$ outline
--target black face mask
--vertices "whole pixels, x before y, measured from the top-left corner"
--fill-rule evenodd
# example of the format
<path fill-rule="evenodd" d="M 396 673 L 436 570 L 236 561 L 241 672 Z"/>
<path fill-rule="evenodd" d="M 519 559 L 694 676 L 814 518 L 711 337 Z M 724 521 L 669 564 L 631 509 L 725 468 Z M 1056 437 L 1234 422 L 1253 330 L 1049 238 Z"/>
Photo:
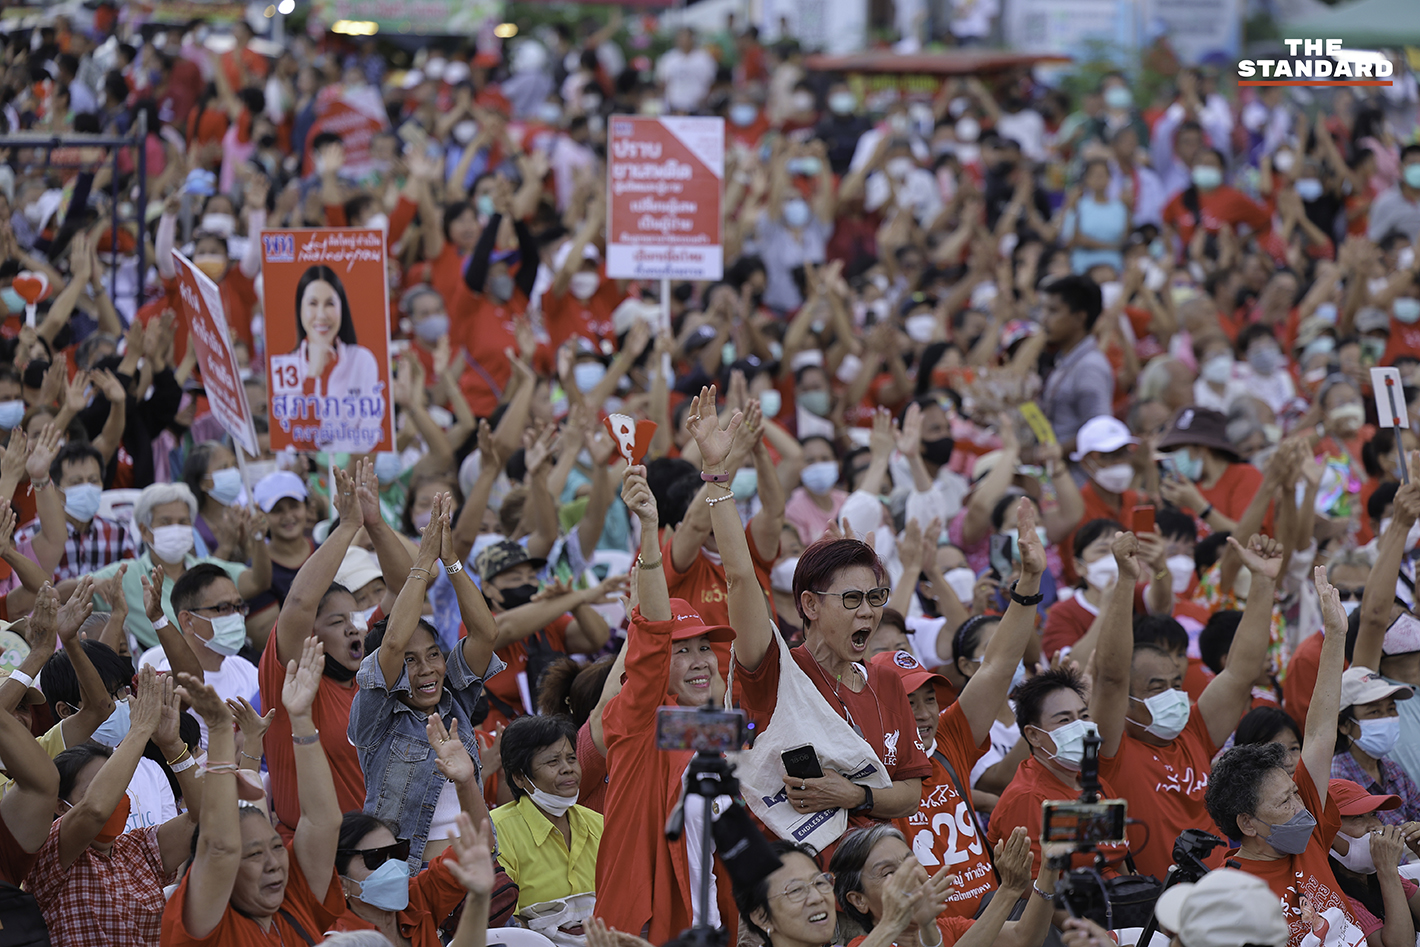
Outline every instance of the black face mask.
<path fill-rule="evenodd" d="M 528 604 L 536 593 L 539 588 L 534 584 L 529 583 L 507 589 L 499 589 L 502 600 L 502 608 L 506 611 Z"/>
<path fill-rule="evenodd" d="M 325 676 L 342 683 L 349 682 L 355 678 L 357 671 L 349 669 L 332 655 L 324 654 L 325 667 L 323 672 Z"/>
<path fill-rule="evenodd" d="M 954 439 L 950 436 L 931 441 L 924 441 L 921 446 L 921 455 L 925 461 L 939 466 L 948 463 L 953 452 L 954 446 Z"/>

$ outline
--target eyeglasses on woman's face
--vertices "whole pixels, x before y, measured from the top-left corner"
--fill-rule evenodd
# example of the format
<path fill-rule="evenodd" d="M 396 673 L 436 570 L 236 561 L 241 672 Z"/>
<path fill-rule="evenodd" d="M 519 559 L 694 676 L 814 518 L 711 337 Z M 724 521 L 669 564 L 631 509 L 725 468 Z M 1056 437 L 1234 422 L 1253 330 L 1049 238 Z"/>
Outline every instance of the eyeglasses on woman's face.
<path fill-rule="evenodd" d="M 783 891 L 773 897 L 781 899 L 791 905 L 802 905 L 808 899 L 810 890 L 815 891 L 826 898 L 832 898 L 833 892 L 834 877 L 831 873 L 823 872 L 808 882 L 795 880 L 786 885 Z"/>
<path fill-rule="evenodd" d="M 865 591 L 856 589 L 840 592 L 815 591 L 815 594 L 823 596 L 837 596 L 841 598 L 844 608 L 851 611 L 860 607 L 865 598 L 870 606 L 877 608 L 885 606 L 889 598 L 891 589 L 885 587 L 878 587 Z"/>

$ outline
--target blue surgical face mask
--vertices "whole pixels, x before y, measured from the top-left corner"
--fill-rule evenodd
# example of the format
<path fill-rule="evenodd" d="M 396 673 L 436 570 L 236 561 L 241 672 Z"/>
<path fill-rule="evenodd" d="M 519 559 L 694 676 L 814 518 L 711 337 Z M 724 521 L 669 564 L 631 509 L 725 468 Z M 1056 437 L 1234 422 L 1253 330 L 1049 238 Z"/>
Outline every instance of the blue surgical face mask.
<path fill-rule="evenodd" d="M 478 216 L 485 218 L 491 217 L 495 211 L 494 201 L 490 195 L 485 194 L 478 196 L 475 200 L 475 209 Z"/>
<path fill-rule="evenodd" d="M 1163 456 L 1162 465 L 1166 472 L 1175 473 L 1186 480 L 1197 482 L 1202 478 L 1203 470 L 1203 462 L 1201 454 L 1195 458 L 1189 448 L 1181 448 Z"/>
<path fill-rule="evenodd" d="M 115 709 L 107 719 L 95 729 L 91 737 L 94 742 L 110 748 L 116 748 L 130 730 L 130 709 L 127 700 L 117 700 L 115 704 Z"/>
<path fill-rule="evenodd" d="M 392 452 L 378 452 L 375 459 L 375 473 L 380 485 L 387 485 L 395 481 L 402 472 L 402 464 L 399 454 Z"/>
<path fill-rule="evenodd" d="M 1361 733 L 1355 741 L 1356 746 L 1373 759 L 1383 758 L 1393 750 L 1400 736 L 1400 721 L 1398 716 L 1358 721 Z"/>
<path fill-rule="evenodd" d="M 746 502 L 757 494 L 757 471 L 753 468 L 741 468 L 735 475 L 731 483 L 732 492 L 737 502 Z"/>
<path fill-rule="evenodd" d="M 831 408 L 830 393 L 825 390 L 813 390 L 799 393 L 796 400 L 804 409 L 817 416 L 824 417 L 828 414 Z"/>
<path fill-rule="evenodd" d="M 19 399 L 0 402 L 0 428 L 11 430 L 18 426 L 26 409 L 25 402 Z"/>
<path fill-rule="evenodd" d="M 82 522 L 87 522 L 93 519 L 99 508 L 101 501 L 102 489 L 99 485 L 85 483 L 72 485 L 63 489 L 65 496 L 65 513 Z"/>
<path fill-rule="evenodd" d="M 767 418 L 776 417 L 782 408 L 782 397 L 780 391 L 770 388 L 760 393 L 760 402 L 763 416 Z M 23 414 L 23 401 L 20 406 Z"/>
<path fill-rule="evenodd" d="M 812 494 L 821 496 L 829 493 L 837 482 L 839 469 L 838 464 L 833 461 L 823 461 L 806 465 L 801 472 L 801 481 L 806 490 Z"/>
<path fill-rule="evenodd" d="M 2 300 L 9 314 L 19 314 L 25 311 L 26 304 L 23 298 L 11 287 L 7 287 L 0 291 L 0 300 Z"/>
<path fill-rule="evenodd" d="M 754 122 L 758 114 L 758 110 L 756 106 L 750 103 L 733 103 L 729 109 L 729 117 L 732 124 L 741 127 L 749 126 Z"/>
<path fill-rule="evenodd" d="M 1324 189 L 1322 182 L 1315 178 L 1304 178 L 1296 181 L 1295 186 L 1296 191 L 1304 202 L 1313 202 L 1322 196 Z"/>
<path fill-rule="evenodd" d="M 414 333 L 422 342 L 433 344 L 448 333 L 450 324 L 449 315 L 442 313 L 427 315 L 414 324 Z"/>
<path fill-rule="evenodd" d="M 806 201 L 801 198 L 793 198 L 783 205 L 782 212 L 786 224 L 793 228 L 802 228 L 809 223 L 812 215 L 809 206 Z"/>
<path fill-rule="evenodd" d="M 1193 168 L 1191 174 L 1192 182 L 1199 190 L 1208 191 L 1215 189 L 1222 184 L 1223 176 L 1221 170 L 1211 165 L 1198 165 Z"/>
<path fill-rule="evenodd" d="M 242 492 L 243 486 L 240 471 L 234 467 L 228 467 L 210 472 L 214 484 L 208 492 L 209 496 L 224 506 L 230 506 L 234 504 Z"/>
<path fill-rule="evenodd" d="M 573 368 L 574 380 L 579 391 L 583 393 L 589 392 L 601 382 L 606 373 L 606 367 L 598 362 L 585 361 L 576 363 Z"/>
<path fill-rule="evenodd" d="M 395 912 L 404 910 L 409 904 L 410 867 L 407 861 L 390 858 L 359 883 L 360 892 L 358 896 L 361 901 L 380 910 Z"/>

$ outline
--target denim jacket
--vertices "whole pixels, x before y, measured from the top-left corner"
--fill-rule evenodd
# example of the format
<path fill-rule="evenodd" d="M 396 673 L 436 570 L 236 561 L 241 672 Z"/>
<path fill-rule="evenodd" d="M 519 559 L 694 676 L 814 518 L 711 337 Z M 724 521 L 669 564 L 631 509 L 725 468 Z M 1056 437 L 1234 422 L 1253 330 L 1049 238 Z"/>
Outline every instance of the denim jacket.
<path fill-rule="evenodd" d="M 437 755 L 429 744 L 426 729 L 427 716 L 411 708 L 399 698 L 411 692 L 406 668 L 392 688 L 387 686 L 378 661 L 379 649 L 366 656 L 356 677 L 359 688 L 352 705 L 348 733 L 349 741 L 356 747 L 366 783 L 365 813 L 398 825 L 397 838 L 411 840 L 409 861 L 413 872 L 418 872 L 439 797 L 448 781 L 436 768 Z M 451 718 L 458 720 L 458 736 L 467 748 L 482 780 L 478 746 L 471 717 L 485 680 L 505 668 L 505 663 L 494 654 L 482 678 L 467 665 L 462 647 L 456 647 L 448 653 L 446 679 L 437 711 L 447 727 Z"/>

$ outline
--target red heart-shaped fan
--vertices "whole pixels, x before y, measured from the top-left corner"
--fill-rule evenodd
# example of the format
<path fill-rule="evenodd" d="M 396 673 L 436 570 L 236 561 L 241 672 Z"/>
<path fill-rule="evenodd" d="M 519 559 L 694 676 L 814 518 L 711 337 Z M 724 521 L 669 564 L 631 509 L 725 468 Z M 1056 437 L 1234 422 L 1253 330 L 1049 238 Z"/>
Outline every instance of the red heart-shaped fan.
<path fill-rule="evenodd" d="M 29 304 L 35 304 L 47 295 L 49 288 L 49 281 L 44 274 L 31 271 L 24 271 L 19 273 L 14 277 L 12 285 L 16 293 Z"/>
<path fill-rule="evenodd" d="M 658 425 L 650 420 L 637 421 L 625 414 L 613 414 L 605 418 L 603 423 L 617 444 L 623 459 L 629 464 L 635 464 L 645 457 Z"/>

